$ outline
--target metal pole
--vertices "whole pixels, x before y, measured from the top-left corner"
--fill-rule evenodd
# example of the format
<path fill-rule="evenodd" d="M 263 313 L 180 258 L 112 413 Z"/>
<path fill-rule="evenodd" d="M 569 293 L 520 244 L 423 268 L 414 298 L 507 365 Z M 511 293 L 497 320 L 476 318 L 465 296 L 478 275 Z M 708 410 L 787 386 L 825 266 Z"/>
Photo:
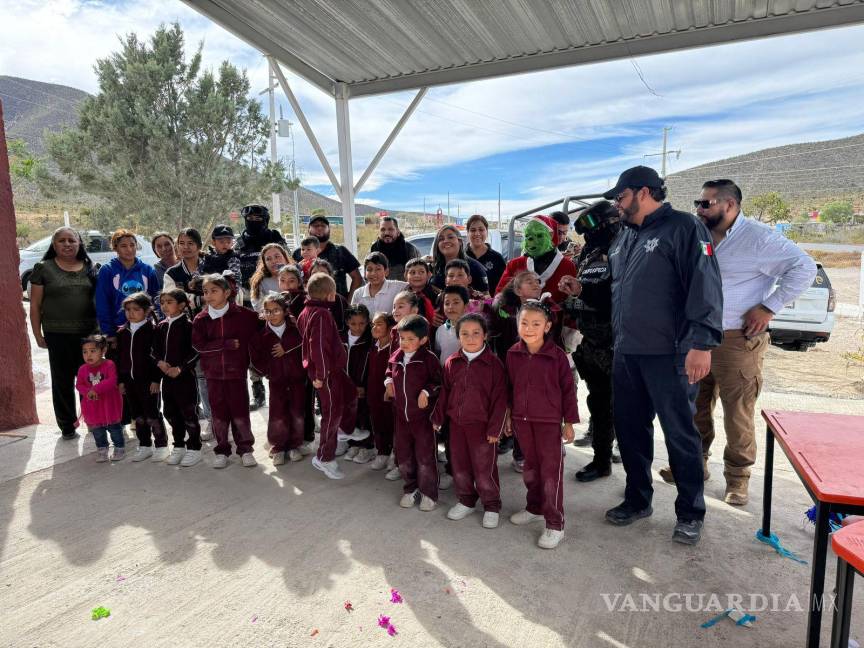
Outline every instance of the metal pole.
<path fill-rule="evenodd" d="M 447 218 L 449 222 L 450 214 L 450 194 L 448 190 L 447 195 Z"/>
<path fill-rule="evenodd" d="M 499 181 L 498 186 L 498 229 L 500 232 L 501 226 L 501 184 Z"/>
<path fill-rule="evenodd" d="M 661 166 L 661 178 L 665 178 L 666 174 L 666 168 L 667 146 L 667 134 L 670 127 L 663 127 L 663 139 L 661 159 L 662 159 Z"/>
<path fill-rule="evenodd" d="M 270 155 L 271 161 L 274 165 L 278 163 L 275 109 L 275 100 L 274 85 L 275 77 L 271 66 L 269 66 L 268 85 L 269 112 L 270 130 Z M 274 223 L 281 223 L 281 215 L 280 194 L 274 191 L 271 196 L 272 200 L 272 218 Z"/>
<path fill-rule="evenodd" d="M 336 90 L 336 104 L 337 134 L 339 153 L 339 160 L 341 187 L 340 197 L 341 197 L 345 245 L 353 254 L 357 254 L 357 239 L 354 206 L 354 191 L 350 129 L 349 90 L 346 84 L 338 82 Z"/>

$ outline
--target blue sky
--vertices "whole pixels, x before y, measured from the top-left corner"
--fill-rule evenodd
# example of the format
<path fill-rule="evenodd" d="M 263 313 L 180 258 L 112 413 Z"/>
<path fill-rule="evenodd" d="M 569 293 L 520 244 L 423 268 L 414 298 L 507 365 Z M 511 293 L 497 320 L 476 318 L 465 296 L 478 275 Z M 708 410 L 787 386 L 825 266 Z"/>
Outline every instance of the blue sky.
<path fill-rule="evenodd" d="M 357 200 L 389 209 L 422 210 L 424 196 L 430 212 L 450 196 L 451 212 L 497 214 L 497 190 L 500 181 L 504 216 L 568 194 L 603 191 L 622 169 L 642 162 L 659 166 L 659 158 L 642 156 L 660 150 L 663 126 L 670 126 L 669 147 L 683 152 L 668 165 L 672 171 L 772 146 L 848 136 L 864 132 L 864 26 L 844 28 L 638 58 L 638 66 L 657 96 L 649 92 L 627 60 L 442 87 L 432 88 Z M 189 49 L 203 40 L 205 65 L 215 66 L 225 58 L 246 69 L 256 91 L 267 87 L 267 66 L 259 53 L 177 0 L 154 0 L 145 3 L 68 0 L 0 0 L 0 73 L 74 86 L 92 92 L 97 90 L 92 64 L 118 47 L 117 39 L 105 36 L 133 31 L 144 37 L 161 23 L 179 21 L 187 34 Z M 406 92 L 351 101 L 355 179 L 359 176 L 414 94 Z M 334 168 L 338 168 L 333 100 L 286 70 L 288 77 Z M 296 138 L 296 155 L 305 186 L 329 195 L 335 194 L 303 134 Z M 280 139 L 280 156 L 290 155 L 290 140 Z M 280 102 L 286 118 L 294 119 L 288 102 Z"/>

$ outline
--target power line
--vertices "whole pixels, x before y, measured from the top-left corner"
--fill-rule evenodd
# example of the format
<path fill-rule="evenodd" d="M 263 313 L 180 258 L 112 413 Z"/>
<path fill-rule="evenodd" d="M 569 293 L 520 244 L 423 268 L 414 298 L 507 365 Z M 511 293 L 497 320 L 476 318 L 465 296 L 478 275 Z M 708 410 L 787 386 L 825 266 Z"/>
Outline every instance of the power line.
<path fill-rule="evenodd" d="M 678 172 L 678 175 L 700 171 L 705 169 L 739 165 L 754 164 L 767 160 L 778 159 L 795 156 L 806 155 L 828 151 L 859 147 L 864 146 L 864 142 L 859 143 L 829 147 L 779 155 L 766 157 L 750 160 L 745 160 L 737 162 L 715 163 L 711 163 L 694 167 Z"/>

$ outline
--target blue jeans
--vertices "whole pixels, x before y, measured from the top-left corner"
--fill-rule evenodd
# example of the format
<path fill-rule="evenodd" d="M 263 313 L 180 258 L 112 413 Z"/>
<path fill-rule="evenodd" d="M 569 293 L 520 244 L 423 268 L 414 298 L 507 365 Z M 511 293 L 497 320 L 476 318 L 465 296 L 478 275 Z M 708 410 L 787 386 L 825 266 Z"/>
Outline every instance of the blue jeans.
<path fill-rule="evenodd" d="M 125 438 L 123 434 L 123 425 L 119 422 L 117 423 L 103 426 L 93 427 L 89 427 L 90 432 L 93 434 L 97 448 L 108 448 L 108 435 L 110 432 L 111 440 L 115 448 L 125 448 Z"/>

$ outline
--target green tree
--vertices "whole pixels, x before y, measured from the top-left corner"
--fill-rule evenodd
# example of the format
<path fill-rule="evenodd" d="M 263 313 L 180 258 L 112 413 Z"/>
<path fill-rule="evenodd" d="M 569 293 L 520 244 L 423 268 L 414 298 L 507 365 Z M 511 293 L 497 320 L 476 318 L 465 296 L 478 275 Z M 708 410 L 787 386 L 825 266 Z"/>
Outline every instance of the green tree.
<path fill-rule="evenodd" d="M 10 173 L 13 178 L 32 180 L 36 178 L 41 166 L 41 160 L 35 156 L 29 151 L 25 141 L 18 139 L 7 139 L 7 147 L 10 169 Z"/>
<path fill-rule="evenodd" d="M 853 206 L 851 201 L 836 200 L 827 202 L 820 211 L 820 220 L 827 222 L 836 223 L 851 222 L 853 215 Z"/>
<path fill-rule="evenodd" d="M 78 127 L 48 137 L 47 150 L 61 172 L 59 176 L 45 174 L 39 185 L 48 195 L 73 188 L 101 197 L 104 203 L 100 216 L 112 215 L 115 225 L 137 220 L 144 228 L 161 229 L 191 225 L 204 229 L 243 204 L 264 200 L 271 191 L 281 191 L 287 178 L 283 163 L 272 164 L 262 158 L 268 138 L 268 121 L 258 101 L 249 96 L 250 86 L 247 76 L 225 60 L 216 72 L 201 69 L 201 44 L 187 62 L 184 49 L 184 35 L 178 23 L 169 27 L 161 26 L 148 42 L 141 42 L 134 33 L 124 37 L 120 51 L 96 62 L 99 92 L 82 103 Z"/>
<path fill-rule="evenodd" d="M 791 212 L 791 207 L 783 198 L 779 192 L 773 191 L 753 196 L 749 201 L 749 209 L 746 210 L 759 221 L 773 223 L 788 219 Z"/>

